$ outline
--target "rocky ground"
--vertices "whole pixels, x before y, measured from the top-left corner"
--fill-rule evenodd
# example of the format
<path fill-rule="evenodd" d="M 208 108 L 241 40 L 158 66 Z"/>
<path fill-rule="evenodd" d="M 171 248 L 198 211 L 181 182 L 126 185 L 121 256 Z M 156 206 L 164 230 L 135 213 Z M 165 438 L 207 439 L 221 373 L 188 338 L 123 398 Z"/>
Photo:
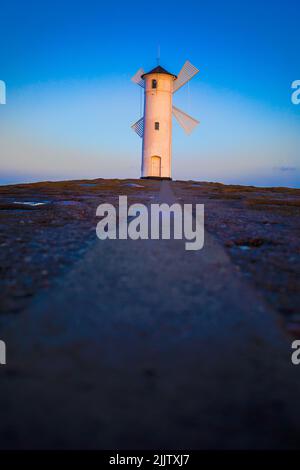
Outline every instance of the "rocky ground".
<path fill-rule="evenodd" d="M 14 314 L 22 311 L 28 304 L 33 296 L 41 289 L 46 289 L 50 287 L 56 277 L 66 272 L 70 266 L 84 254 L 87 249 L 96 239 L 95 227 L 99 220 L 96 216 L 96 209 L 99 204 L 106 202 L 113 204 L 118 202 L 118 195 L 127 195 L 129 203 L 140 202 L 148 203 L 158 186 L 157 182 L 144 182 L 129 180 L 111 180 L 97 179 L 89 180 L 54 182 L 46 182 L 30 184 L 20 184 L 0 187 L 0 247 L 0 270 L 1 274 L 0 313 Z"/>
<path fill-rule="evenodd" d="M 139 202 L 150 203 L 159 188 L 159 182 L 146 180 L 115 180 L 98 179 L 13 185 L 0 187 L 0 247 L 0 267 L 1 279 L 0 314 L 20 314 L 39 290 L 46 289 L 78 259 L 95 240 L 96 208 L 100 203 L 107 202 L 116 203 L 119 195 L 128 195 L 129 203 Z M 205 229 L 218 238 L 225 247 L 234 263 L 281 316 L 286 330 L 293 336 L 300 337 L 300 236 L 300 190 L 284 188 L 260 188 L 188 181 L 173 181 L 171 187 L 181 203 L 205 203 Z"/>
<path fill-rule="evenodd" d="M 173 186 L 177 196 L 181 197 L 181 202 L 203 202 L 205 206 L 205 228 L 221 241 L 236 266 L 250 282 L 254 284 L 256 288 L 282 317 L 282 321 L 288 333 L 295 337 L 300 337 L 300 190 L 285 188 L 260 188 L 249 186 L 226 185 L 215 183 L 176 182 Z"/>
<path fill-rule="evenodd" d="M 7 362 L 0 369 L 0 449 L 294 449 L 299 447 L 300 424 L 300 370 L 291 359 L 291 338 L 278 326 L 278 313 L 286 330 L 294 337 L 299 336 L 299 222 L 299 190 L 250 188 L 209 183 L 98 179 L 91 180 L 7 186 L 0 188 L 1 198 L 1 293 L 0 336 L 7 346 Z M 128 195 L 129 203 L 205 203 L 205 247 L 198 251 L 186 251 L 184 240 L 97 240 L 95 230 L 98 219 L 95 215 L 97 206 L 104 202 L 118 203 L 118 195 Z"/>

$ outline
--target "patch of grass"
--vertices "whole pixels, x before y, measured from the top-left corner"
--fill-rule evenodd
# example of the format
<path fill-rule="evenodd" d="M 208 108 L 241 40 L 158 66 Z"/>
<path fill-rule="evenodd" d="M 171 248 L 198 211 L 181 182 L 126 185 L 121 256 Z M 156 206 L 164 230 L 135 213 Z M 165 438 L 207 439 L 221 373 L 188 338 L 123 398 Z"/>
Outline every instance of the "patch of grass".
<path fill-rule="evenodd" d="M 263 197 L 261 198 L 254 198 L 246 200 L 245 203 L 248 209 L 261 210 L 271 210 L 279 212 L 283 215 L 294 215 L 299 213 L 300 205 L 300 199 L 281 199 L 267 198 Z"/>
<path fill-rule="evenodd" d="M 235 200 L 239 200 L 243 199 L 243 196 L 239 194 L 233 194 L 223 193 L 222 191 L 222 193 L 210 195 L 209 198 L 210 199 L 223 199 L 228 200 L 226 199 Z"/>
<path fill-rule="evenodd" d="M 249 199 L 246 201 L 248 205 L 261 205 L 261 204 L 266 205 L 270 205 L 289 206 L 293 206 L 300 207 L 300 200 L 296 199 L 292 200 L 282 199 L 259 198 L 252 198 L 254 199 Z"/>

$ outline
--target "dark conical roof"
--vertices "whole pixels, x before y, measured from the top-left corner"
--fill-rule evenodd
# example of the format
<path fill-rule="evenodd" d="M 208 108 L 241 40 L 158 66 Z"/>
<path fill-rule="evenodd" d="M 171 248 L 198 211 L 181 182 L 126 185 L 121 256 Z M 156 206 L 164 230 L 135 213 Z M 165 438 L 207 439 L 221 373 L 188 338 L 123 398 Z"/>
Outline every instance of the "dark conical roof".
<path fill-rule="evenodd" d="M 167 71 L 167 70 L 160 66 L 157 66 L 148 72 L 143 74 L 141 77 L 142 78 L 144 78 L 145 75 L 152 74 L 156 74 L 154 73 L 161 74 L 167 74 L 172 76 L 176 78 L 177 78 L 177 76 Z"/>

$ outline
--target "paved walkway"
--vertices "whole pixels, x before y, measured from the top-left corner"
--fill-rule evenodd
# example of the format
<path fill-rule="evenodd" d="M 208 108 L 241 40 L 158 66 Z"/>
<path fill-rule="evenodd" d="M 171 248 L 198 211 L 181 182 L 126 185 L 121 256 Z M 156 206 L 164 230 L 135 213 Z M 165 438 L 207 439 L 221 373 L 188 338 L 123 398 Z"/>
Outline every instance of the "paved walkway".
<path fill-rule="evenodd" d="M 0 446 L 31 448 L 162 448 L 183 449 L 208 448 L 281 448 L 298 446 L 300 434 L 300 367 L 292 366 L 290 344 L 280 331 L 276 317 L 238 273 L 221 246 L 206 233 L 204 249 L 197 252 L 185 251 L 183 241 L 164 241 L 98 240 L 90 251 L 48 295 L 41 294 L 28 311 L 13 319 L 2 329 L 1 336 L 7 343 L 10 372 L 5 375 L 1 368 L 0 413 Z M 172 202 L 174 197 L 168 182 L 162 182 L 159 201 Z"/>

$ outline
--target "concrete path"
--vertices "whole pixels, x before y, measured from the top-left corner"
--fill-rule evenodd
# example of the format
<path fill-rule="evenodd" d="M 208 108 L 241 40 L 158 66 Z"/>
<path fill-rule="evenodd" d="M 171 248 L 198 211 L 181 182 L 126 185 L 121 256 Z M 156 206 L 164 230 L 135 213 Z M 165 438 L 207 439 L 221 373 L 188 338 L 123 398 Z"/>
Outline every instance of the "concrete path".
<path fill-rule="evenodd" d="M 286 448 L 298 447 L 300 435 L 300 366 L 292 366 L 290 342 L 281 334 L 276 317 L 238 273 L 221 246 L 206 233 L 204 249 L 197 252 L 185 251 L 184 241 L 152 240 L 145 241 L 117 240 L 96 241 L 95 245 L 64 279 L 60 280 L 50 294 L 38 297 L 29 310 L 2 326 L 1 337 L 7 341 L 9 373 L 1 369 L 0 412 L 0 446 L 4 448 L 54 448 L 139 449 Z M 175 199 L 168 183 L 162 182 L 159 200 L 171 203 Z"/>

